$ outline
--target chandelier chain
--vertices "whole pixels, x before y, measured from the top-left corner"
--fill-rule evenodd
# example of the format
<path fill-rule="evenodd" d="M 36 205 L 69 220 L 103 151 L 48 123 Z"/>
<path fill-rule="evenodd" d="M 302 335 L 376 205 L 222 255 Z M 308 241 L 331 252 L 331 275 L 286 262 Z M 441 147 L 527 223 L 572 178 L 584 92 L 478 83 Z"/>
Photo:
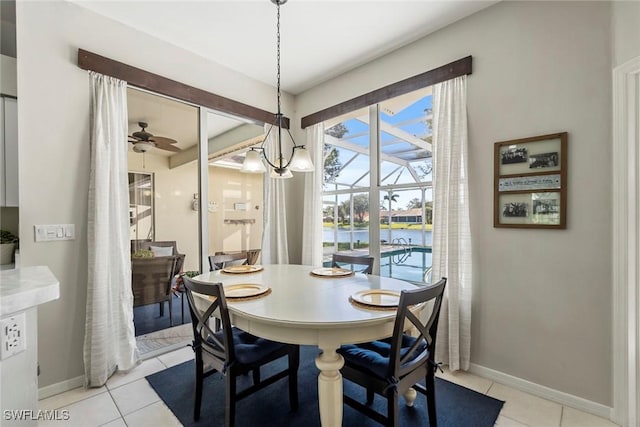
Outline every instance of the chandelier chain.
<path fill-rule="evenodd" d="M 276 2 L 277 10 L 277 111 L 279 115 L 281 112 L 281 101 L 280 80 L 280 1 Z"/>

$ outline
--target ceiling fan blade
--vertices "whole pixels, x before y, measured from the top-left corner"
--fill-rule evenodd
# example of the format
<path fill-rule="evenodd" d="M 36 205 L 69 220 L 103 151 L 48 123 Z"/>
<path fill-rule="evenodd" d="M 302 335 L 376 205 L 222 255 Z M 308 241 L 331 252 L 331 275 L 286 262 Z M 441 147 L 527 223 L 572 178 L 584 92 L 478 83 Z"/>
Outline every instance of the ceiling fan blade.
<path fill-rule="evenodd" d="M 183 151 L 179 148 L 173 145 L 155 141 L 156 148 L 174 152 L 180 152 Z"/>
<path fill-rule="evenodd" d="M 128 138 L 130 142 L 137 142 L 141 141 L 141 139 L 131 135 L 128 135 Z"/>
<path fill-rule="evenodd" d="M 176 144 L 177 142 L 176 140 L 169 138 L 157 136 L 153 136 L 148 139 L 156 143 L 167 144 Z"/>

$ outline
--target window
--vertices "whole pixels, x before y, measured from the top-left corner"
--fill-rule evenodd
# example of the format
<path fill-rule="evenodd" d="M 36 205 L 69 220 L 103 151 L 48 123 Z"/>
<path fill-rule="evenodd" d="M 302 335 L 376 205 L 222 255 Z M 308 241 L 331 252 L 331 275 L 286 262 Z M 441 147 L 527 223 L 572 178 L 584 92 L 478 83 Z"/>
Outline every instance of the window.
<path fill-rule="evenodd" d="M 325 263 L 329 263 L 332 254 L 336 252 L 368 253 L 376 257 L 381 275 L 422 282 L 424 273 L 431 265 L 431 229 L 433 204 L 431 186 L 432 149 L 431 144 L 431 87 L 406 94 L 325 122 L 323 213 L 323 242 Z M 371 153 L 379 153 L 377 164 L 371 164 Z M 377 120 L 376 126 L 369 125 L 372 117 Z M 368 198 L 370 193 L 377 196 L 373 201 Z M 370 217 L 379 217 L 379 221 L 371 222 Z M 371 240 L 374 235 L 379 237 L 379 242 Z"/>
<path fill-rule="evenodd" d="M 130 238 L 133 241 L 146 240 L 154 240 L 153 201 L 153 196 L 154 192 L 153 185 L 153 176 L 149 173 L 143 173 L 129 172 L 128 176 L 129 188 L 129 197 L 130 203 L 129 207 L 130 227 Z"/>

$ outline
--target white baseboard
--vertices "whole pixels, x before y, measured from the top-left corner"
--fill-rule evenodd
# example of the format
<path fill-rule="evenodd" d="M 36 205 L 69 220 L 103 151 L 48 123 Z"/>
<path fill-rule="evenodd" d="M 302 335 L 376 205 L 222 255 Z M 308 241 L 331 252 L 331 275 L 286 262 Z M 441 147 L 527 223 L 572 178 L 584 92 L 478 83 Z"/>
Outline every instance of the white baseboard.
<path fill-rule="evenodd" d="M 84 385 L 84 377 L 83 375 L 44 387 L 38 389 L 38 400 L 40 400 L 61 393 L 80 387 Z"/>
<path fill-rule="evenodd" d="M 501 372 L 475 364 L 470 364 L 469 372 L 496 382 L 533 395 L 570 407 L 610 420 L 613 414 L 611 407 L 560 391 Z"/>

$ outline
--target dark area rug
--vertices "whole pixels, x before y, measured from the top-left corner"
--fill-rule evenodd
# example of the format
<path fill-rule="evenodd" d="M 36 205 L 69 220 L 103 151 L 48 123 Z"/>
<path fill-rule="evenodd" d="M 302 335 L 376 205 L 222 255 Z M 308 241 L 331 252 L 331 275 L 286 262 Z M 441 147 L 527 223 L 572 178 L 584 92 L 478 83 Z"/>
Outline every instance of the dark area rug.
<path fill-rule="evenodd" d="M 164 303 L 164 315 L 160 317 L 160 308 L 159 303 L 155 303 L 142 306 L 134 307 L 133 311 L 134 317 L 135 335 L 138 336 L 147 334 L 171 327 L 169 316 L 169 308 L 167 303 Z M 173 296 L 171 299 L 173 314 L 172 312 L 173 326 L 177 326 L 186 323 L 191 323 L 191 319 L 186 296 L 184 299 L 184 321 L 182 315 L 182 300 L 180 296 Z"/>
<path fill-rule="evenodd" d="M 236 416 L 236 426 L 290 426 L 313 427 L 320 426 L 317 391 L 317 377 L 319 372 L 315 365 L 315 358 L 318 351 L 317 347 L 301 346 L 301 359 L 298 375 L 299 409 L 291 413 L 288 400 L 288 384 L 286 380 L 281 380 L 238 402 Z M 224 426 L 224 381 L 218 373 L 204 379 L 204 386 L 201 416 L 197 423 L 193 421 L 195 367 L 192 360 L 146 377 L 150 384 L 184 426 Z M 441 379 L 436 378 L 436 401 L 439 427 L 493 427 L 504 402 Z M 401 397 L 400 406 L 400 426 L 429 426 L 425 396 L 419 393 L 413 408 L 407 407 Z M 380 426 L 376 422 L 345 405 L 343 412 L 343 426 Z M 361 401 L 365 401 L 365 390 L 345 380 L 344 391 Z M 263 377 L 268 376 L 268 370 L 282 369 L 286 363 L 286 357 L 263 368 Z M 384 413 L 387 403 L 377 395 L 373 406 Z M 238 379 L 238 390 L 251 383 L 250 375 Z"/>

